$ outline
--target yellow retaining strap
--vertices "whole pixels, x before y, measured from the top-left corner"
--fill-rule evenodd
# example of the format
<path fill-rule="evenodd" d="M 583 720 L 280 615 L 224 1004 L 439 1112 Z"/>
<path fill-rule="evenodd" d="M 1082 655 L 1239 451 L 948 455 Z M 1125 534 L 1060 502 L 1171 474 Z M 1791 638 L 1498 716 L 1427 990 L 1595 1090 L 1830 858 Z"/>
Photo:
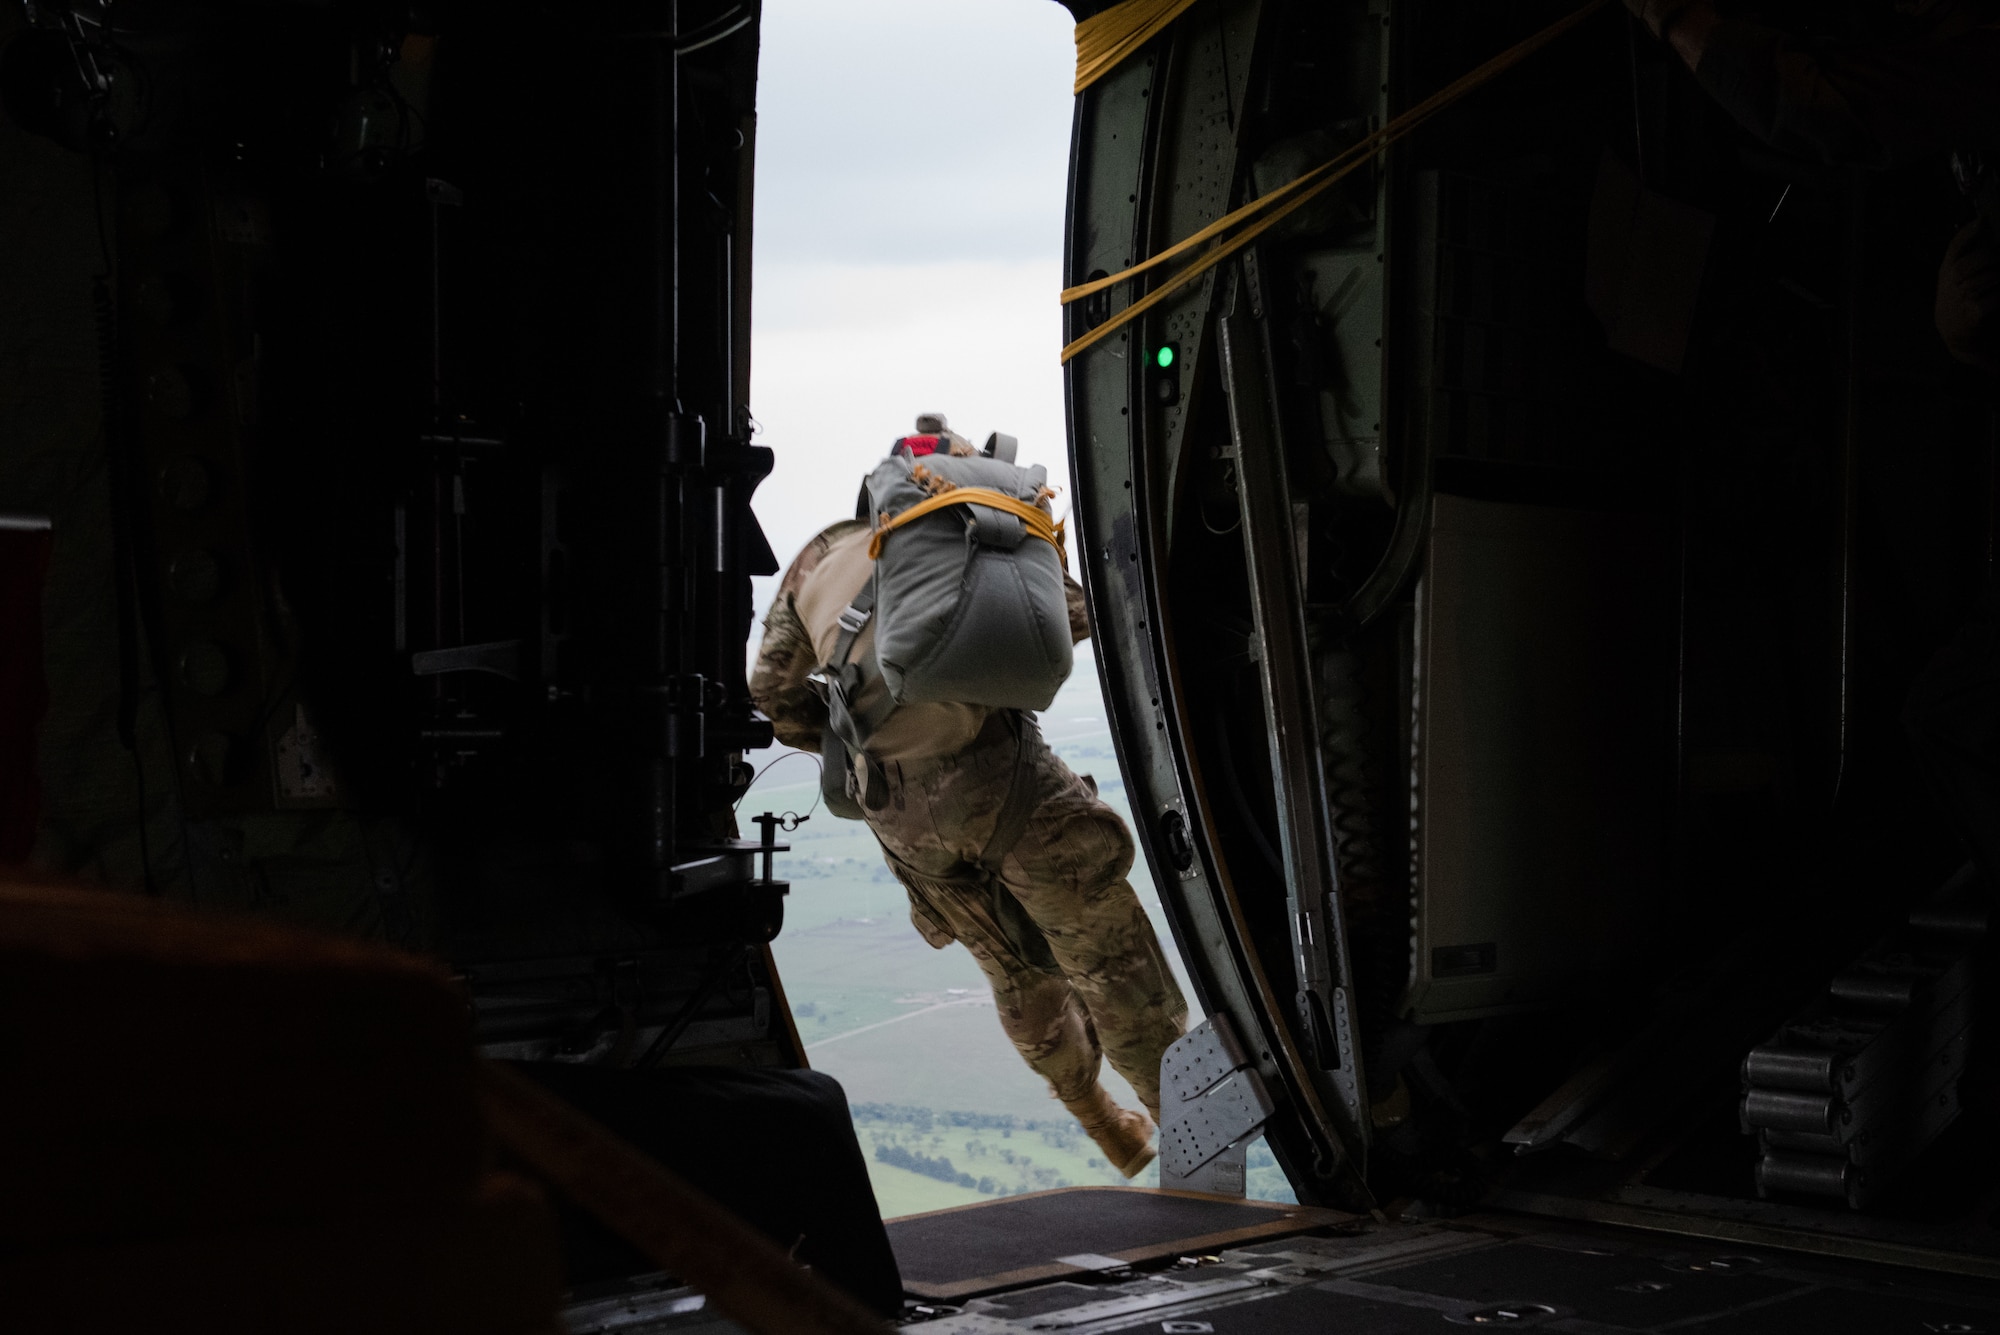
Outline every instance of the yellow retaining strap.
<path fill-rule="evenodd" d="M 1428 119 L 1500 74 L 1518 64 L 1604 7 L 1610 0 L 1588 0 L 1579 9 L 1485 63 L 1399 115 L 1329 161 L 1241 207 L 1166 250 L 1119 273 L 1063 290 L 1060 297 L 1064 305 L 1096 293 L 1172 260 L 1231 229 L 1266 215 L 1237 235 L 1223 241 L 1147 295 L 1064 347 L 1061 358 L 1064 363 L 1130 322 L 1248 244 L 1319 195 L 1372 160 L 1379 151 L 1417 129 Z"/>
<path fill-rule="evenodd" d="M 1162 30 L 1190 6 L 1195 0 L 1123 0 L 1119 4 L 1079 22 L 1075 29 L 1077 60 L 1074 91 L 1079 93 L 1120 63 Z"/>
<path fill-rule="evenodd" d="M 1054 546 L 1066 571 L 1067 559 L 1063 543 L 1064 525 L 1039 508 L 994 490 L 978 487 L 960 486 L 922 501 L 896 515 L 882 519 L 874 530 L 869 547 L 870 559 L 879 559 L 883 540 L 892 530 L 953 504 L 975 504 L 987 506 L 1015 515 L 1026 523 L 1029 535 L 1046 541 Z"/>

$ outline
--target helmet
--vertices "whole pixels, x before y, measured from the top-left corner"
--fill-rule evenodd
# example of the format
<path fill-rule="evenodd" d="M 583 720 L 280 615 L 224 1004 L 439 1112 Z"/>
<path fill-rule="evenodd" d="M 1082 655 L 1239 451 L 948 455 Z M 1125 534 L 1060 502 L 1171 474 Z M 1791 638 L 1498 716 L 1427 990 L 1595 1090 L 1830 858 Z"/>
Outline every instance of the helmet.
<path fill-rule="evenodd" d="M 919 457 L 939 452 L 954 455 L 971 455 L 975 452 L 969 440 L 950 430 L 945 416 L 940 413 L 919 413 L 915 420 L 915 434 L 900 437 L 891 444 L 891 456 L 904 455 Z"/>

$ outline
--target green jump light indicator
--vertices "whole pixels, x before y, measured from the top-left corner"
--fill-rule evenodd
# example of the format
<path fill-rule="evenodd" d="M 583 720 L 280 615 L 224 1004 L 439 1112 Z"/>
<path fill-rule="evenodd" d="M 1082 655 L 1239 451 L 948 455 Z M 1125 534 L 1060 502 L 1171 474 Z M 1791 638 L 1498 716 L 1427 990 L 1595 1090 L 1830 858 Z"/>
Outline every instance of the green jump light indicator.
<path fill-rule="evenodd" d="M 1148 387 L 1153 401 L 1163 407 L 1171 407 L 1179 403 L 1181 394 L 1180 373 L 1177 366 L 1179 351 L 1178 342 L 1168 341 L 1158 346 L 1151 357 L 1152 364 L 1147 370 Z"/>

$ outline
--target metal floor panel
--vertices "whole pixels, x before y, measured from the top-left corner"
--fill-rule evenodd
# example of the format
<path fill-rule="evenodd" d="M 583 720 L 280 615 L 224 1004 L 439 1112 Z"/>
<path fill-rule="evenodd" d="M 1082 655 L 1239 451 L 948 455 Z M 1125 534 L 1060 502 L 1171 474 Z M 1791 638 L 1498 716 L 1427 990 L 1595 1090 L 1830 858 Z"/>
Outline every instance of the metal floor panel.
<path fill-rule="evenodd" d="M 1387 1225 L 1351 1218 L 1311 1235 L 1266 1239 L 1244 1247 L 1160 1258 L 1146 1274 L 1130 1269 L 1092 1273 L 966 1300 L 955 1308 L 935 1303 L 916 1309 L 902 1329 L 927 1335 L 1102 1335 L 1139 1330 L 1164 1335 L 1442 1335 L 1454 1328 L 1543 1328 L 1568 1335 L 1943 1335 L 2000 1335 L 2000 1287 L 1971 1278 L 1606 1227 L 1495 1214 L 1444 1222 Z M 736 1328 L 686 1289 L 662 1289 L 571 1305 L 564 1317 L 573 1335 L 736 1335 Z M 1032 1213 L 1004 1212 L 996 1220 L 1031 1221 Z"/>
<path fill-rule="evenodd" d="M 907 1292 L 925 1300 L 950 1302 L 1010 1288 L 1247 1243 L 1254 1240 L 1346 1222 L 1353 1216 L 1311 1207 L 1134 1187 L 1076 1187 L 1014 1196 L 889 1221 L 887 1227 Z"/>
<path fill-rule="evenodd" d="M 1412 1335 L 1461 1327 L 1545 1328 L 1577 1335 L 1763 1335 L 1802 1330 L 1822 1335 L 1953 1332 L 2000 1334 L 2000 1291 L 1979 1281 L 1810 1255 L 1728 1247 L 1687 1239 L 1497 1215 L 1448 1222 L 1389 1226 L 1353 1220 L 1328 1236 L 1298 1236 L 1184 1261 L 1150 1275 L 1112 1274 L 970 1300 L 957 1312 L 904 1327 L 928 1335 L 1006 1335 L 1031 1331 L 1089 1335 L 1141 1330 L 1176 1335 L 1288 1335 L 1329 1331 L 1347 1335 Z"/>

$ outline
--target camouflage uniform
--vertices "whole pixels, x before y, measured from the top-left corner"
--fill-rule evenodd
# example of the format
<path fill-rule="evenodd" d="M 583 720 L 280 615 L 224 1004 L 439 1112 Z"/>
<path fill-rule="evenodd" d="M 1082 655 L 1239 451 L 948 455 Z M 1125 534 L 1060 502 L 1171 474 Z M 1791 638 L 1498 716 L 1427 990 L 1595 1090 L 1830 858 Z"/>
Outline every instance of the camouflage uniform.
<path fill-rule="evenodd" d="M 891 801 L 867 820 L 909 895 L 913 924 L 934 948 L 961 941 L 976 959 L 992 988 L 1003 1028 L 1022 1056 L 1066 1104 L 1082 1101 L 1097 1082 L 1101 1050 L 1158 1120 L 1160 1058 L 1183 1031 L 1187 1008 L 1127 876 L 1134 858 L 1134 842 L 1122 819 L 1046 745 L 1030 719 L 1007 710 L 993 714 L 974 747 L 924 764 L 898 763 L 889 768 Z M 977 862 L 1000 814 L 1016 764 L 1026 763 L 1037 800 L 1023 832 L 992 873 Z"/>
<path fill-rule="evenodd" d="M 1083 1106 L 1095 1092 L 1102 1057 L 1107 1056 L 1158 1120 L 1160 1060 L 1166 1048 L 1183 1033 L 1187 1007 L 1127 877 L 1134 858 L 1134 842 L 1122 819 L 1046 745 L 1030 717 L 1014 711 L 981 711 L 985 716 L 972 743 L 938 754 L 879 757 L 890 786 L 887 804 L 865 816 L 891 868 L 908 892 L 913 924 L 934 948 L 963 943 L 989 980 L 1003 1028 L 1021 1055 L 1067 1105 Z M 864 526 L 838 524 L 813 539 L 787 572 L 768 617 L 750 692 L 786 744 L 818 753 L 826 706 L 806 679 L 822 662 L 815 633 L 799 617 L 797 595 L 828 552 Z M 993 868 L 978 861 L 998 822 L 1017 765 L 1025 765 L 1036 800 L 1021 834 Z M 1071 633 L 1080 640 L 1087 632 L 1079 589 L 1070 585 Z M 830 601 L 843 606 L 858 588 Z"/>
<path fill-rule="evenodd" d="M 764 634 L 749 681 L 750 695 L 761 712 L 772 722 L 777 740 L 786 746 L 818 754 L 829 714 L 824 696 L 812 688 L 807 679 L 820 665 L 813 639 L 797 616 L 795 598 L 834 541 L 867 529 L 865 520 L 849 520 L 834 524 L 816 535 L 794 559 L 784 575 L 764 624 Z"/>

